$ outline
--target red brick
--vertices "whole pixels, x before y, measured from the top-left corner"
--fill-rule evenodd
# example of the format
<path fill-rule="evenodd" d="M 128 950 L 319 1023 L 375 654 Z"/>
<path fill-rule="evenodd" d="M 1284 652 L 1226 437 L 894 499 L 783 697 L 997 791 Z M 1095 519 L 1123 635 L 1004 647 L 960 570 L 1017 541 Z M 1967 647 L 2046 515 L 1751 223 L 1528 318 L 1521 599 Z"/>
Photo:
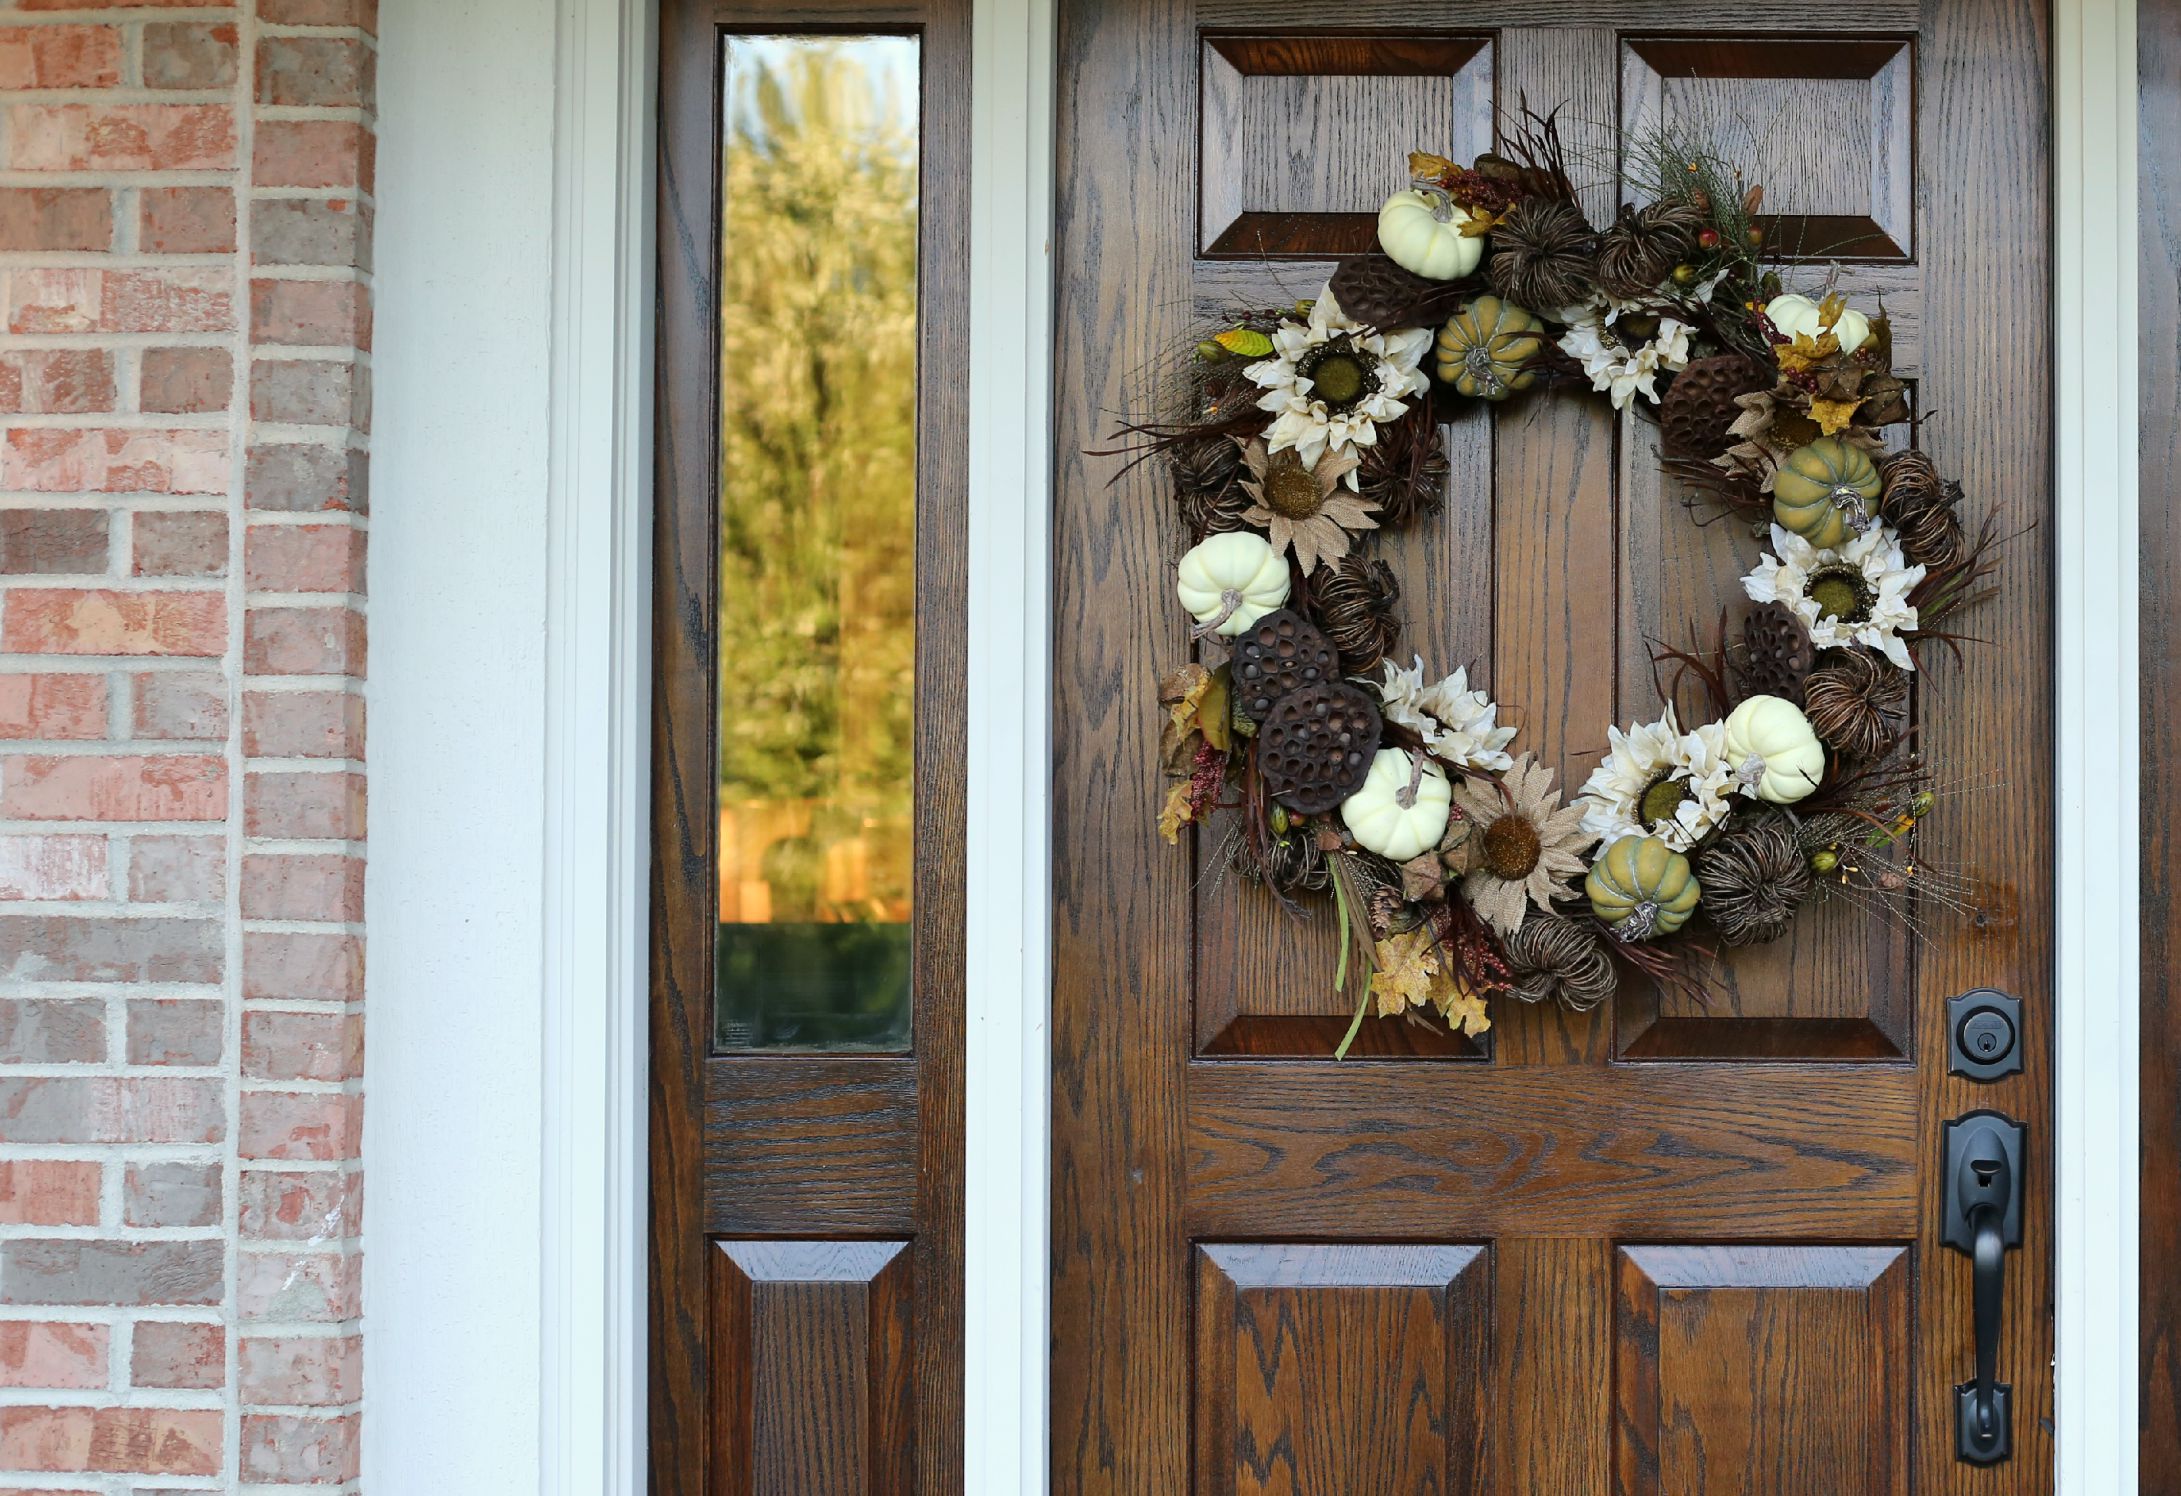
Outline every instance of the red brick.
<path fill-rule="evenodd" d="M 4 627 L 0 627 L 0 649 L 20 653 L 119 656 L 218 656 L 226 649 L 225 596 L 215 592 L 123 592 L 93 589 L 21 589 L 7 594 Z"/>
<path fill-rule="evenodd" d="M 0 251 L 107 251 L 113 244 L 113 204 L 110 192 L 100 188 L 36 188 L 0 187 Z"/>
<path fill-rule="evenodd" d="M 166 269 L 29 268 L 16 270 L 7 280 L 7 325 L 11 332 L 31 334 L 225 332 L 235 327 L 231 274 L 223 268 L 190 265 Z"/>
<path fill-rule="evenodd" d="M 218 920 L 42 914 L 0 915 L 0 981 L 214 983 L 221 979 L 224 963 L 224 938 Z"/>
<path fill-rule="evenodd" d="M 256 101 L 259 105 L 366 108 L 374 103 L 376 54 L 359 38 L 334 36 L 276 36 L 263 37 L 258 44 Z"/>
<path fill-rule="evenodd" d="M 106 735 L 108 698 L 105 677 L 91 674 L 0 674 L 0 738 L 48 741 L 97 739 Z"/>
<path fill-rule="evenodd" d="M 250 691 L 244 696 L 243 751 L 251 757 L 320 757 L 362 759 L 365 755 L 365 704 L 363 698 L 347 691 Z"/>
<path fill-rule="evenodd" d="M 263 187 L 321 188 L 356 188 L 367 193 L 374 188 L 376 139 L 371 130 L 358 122 L 338 120 L 260 120 L 256 127 L 252 170 L 254 186 Z"/>
<path fill-rule="evenodd" d="M 362 1393 L 362 1346 L 359 1336 L 316 1336 L 245 1337 L 240 1341 L 238 1391 L 244 1405 L 332 1406 L 360 1401 Z"/>
<path fill-rule="evenodd" d="M 123 1223 L 131 1227 L 188 1229 L 215 1226 L 222 1221 L 224 1201 L 222 1166 L 217 1162 L 165 1160 L 128 1165 L 124 1178 Z"/>
<path fill-rule="evenodd" d="M 270 839 L 361 840 L 365 837 L 365 780 L 362 774 L 344 771 L 326 772 L 260 771 L 247 775 L 245 795 L 245 835 Z"/>
<path fill-rule="evenodd" d="M 201 414 L 223 412 L 229 407 L 233 387 L 232 354 L 224 348 L 153 348 L 143 352 L 139 408 L 148 413 Z"/>
<path fill-rule="evenodd" d="M 252 590 L 315 593 L 363 593 L 365 589 L 364 561 L 366 542 L 363 532 L 345 524 L 315 525 L 255 524 L 247 531 L 245 581 Z"/>
<path fill-rule="evenodd" d="M 356 1318 L 361 1310 L 361 1262 L 357 1256 L 346 1252 L 242 1253 L 237 1264 L 236 1312 L 242 1321 L 329 1322 Z"/>
<path fill-rule="evenodd" d="M 376 30 L 378 7 L 377 0 L 260 0 L 258 13 L 260 20 L 277 24 L 339 26 L 359 27 L 367 31 Z M 59 0 L 37 0 L 37 4 L 60 8 Z"/>
<path fill-rule="evenodd" d="M 32 414 L 78 414 L 111 412 L 115 407 L 117 393 L 111 354 L 104 349 L 58 348 L 0 351 L 0 412 Z"/>
<path fill-rule="evenodd" d="M 114 87 L 121 82 L 121 33 L 119 27 L 96 25 L 49 25 L 45 26 L 0 28 L 0 89 L 19 90 Z"/>
<path fill-rule="evenodd" d="M 61 1322 L 0 1321 L 0 1386 L 48 1389 L 100 1389 L 106 1387 L 110 1331 L 105 1325 Z"/>
<path fill-rule="evenodd" d="M 0 999 L 0 1063 L 56 1065 L 97 1063 L 106 1059 L 106 1005 L 102 998 L 76 999 Z"/>
<path fill-rule="evenodd" d="M 122 1407 L 12 1407 L 0 1409 L 0 1467 L 27 1471 L 135 1473 L 182 1476 L 213 1476 L 220 1472 L 224 1415 L 217 1409 L 198 1410 Z"/>
<path fill-rule="evenodd" d="M 134 517 L 132 571 L 139 576 L 217 577 L 226 575 L 229 556 L 227 515 L 217 511 L 184 512 L 146 511 Z"/>
<path fill-rule="evenodd" d="M 314 444 L 269 443 L 253 445 L 247 453 L 245 481 L 248 508 L 287 512 L 368 511 L 368 455 L 360 451 Z"/>
<path fill-rule="evenodd" d="M 343 933 L 245 932 L 243 950 L 243 992 L 252 1001 L 314 1001 L 356 1003 L 364 998 L 364 948 L 361 938 Z"/>
<path fill-rule="evenodd" d="M 251 1079 L 333 1081 L 356 1079 L 362 1074 L 363 1028 L 360 1019 L 352 1013 L 252 1010 L 244 1015 L 242 1039 L 243 1074 Z"/>
<path fill-rule="evenodd" d="M 226 169 L 235 165 L 237 140 L 233 109 L 221 104 L 74 104 L 24 103 L 6 107 L 6 167 L 30 171 L 122 171 Z"/>
<path fill-rule="evenodd" d="M 106 837 L 93 835 L 0 835 L 0 900 L 62 900 L 110 898 L 112 889 Z"/>
<path fill-rule="evenodd" d="M 256 853 L 243 858 L 241 900 L 244 918 L 356 922 L 362 918 L 364 865 L 362 859 L 336 853 Z"/>
<path fill-rule="evenodd" d="M 229 708 L 225 678 L 221 674 L 189 671 L 166 671 L 133 675 L 134 730 L 137 737 L 167 740 L 222 741 L 228 736 Z"/>
<path fill-rule="evenodd" d="M 228 803 L 226 765 L 222 758 L 201 755 L 107 756 L 84 754 L 63 756 L 13 756 L 0 759 L 0 816 L 29 820 L 156 821 L 214 821 L 226 818 Z"/>
<path fill-rule="evenodd" d="M 367 349 L 371 346 L 372 311 L 369 291 L 359 283 L 347 280 L 307 281 L 257 279 L 251 282 L 251 342 L 260 345 L 314 346 L 319 345 L 350 346 Z"/>
<path fill-rule="evenodd" d="M 228 435 L 220 430 L 64 429 L 12 429 L 0 454 L 0 486 L 34 492 L 221 494 L 228 490 Z"/>
<path fill-rule="evenodd" d="M 120 1306 L 133 1305 L 217 1305 L 221 1300 L 226 1247 L 219 1239 L 128 1241 L 79 1238 L 18 1238 L 0 1240 L 0 1301 L 12 1305 Z"/>
<path fill-rule="evenodd" d="M 245 672 L 252 675 L 363 675 L 365 668 L 365 628 L 362 614 L 346 606 L 307 607 L 251 606 L 246 617 L 244 650 Z"/>
<path fill-rule="evenodd" d="M 233 83 L 238 75 L 238 27 L 232 23 L 177 22 L 148 24 L 143 31 L 143 83 L 147 88 L 219 90 Z"/>
<path fill-rule="evenodd" d="M 142 1321 L 135 1328 L 130 1381 L 137 1387 L 192 1390 L 213 1390 L 225 1387 L 226 1328 L 218 1323 Z"/>
<path fill-rule="evenodd" d="M 227 188 L 203 186 L 146 187 L 140 192 L 139 246 L 144 252 L 159 254 L 204 253 L 233 253 L 237 247 L 235 194 Z"/>
<path fill-rule="evenodd" d="M 225 1008 L 219 1000 L 132 999 L 127 1006 L 126 1054 L 129 1064 L 140 1066 L 174 1065 L 203 1067 L 218 1065 L 224 1052 Z"/>
<path fill-rule="evenodd" d="M 157 903 L 200 903 L 217 901 L 225 895 L 226 841 L 220 836 L 136 836 L 129 845 L 129 898 L 135 901 Z"/>
<path fill-rule="evenodd" d="M 354 1237 L 362 1230 L 362 1176 L 360 1172 L 321 1170 L 296 1171 L 255 1168 L 244 1171 L 239 1204 L 239 1225 L 242 1238 L 253 1241 L 336 1241 Z"/>
<path fill-rule="evenodd" d="M 352 1093 L 245 1091 L 242 1096 L 237 1148 L 242 1158 L 324 1162 L 354 1159 L 359 1155 L 363 1098 Z M 68 1082 L 48 1081 L 44 1084 L 64 1084 Z"/>
<path fill-rule="evenodd" d="M 109 517 L 102 511 L 82 509 L 0 509 L 0 575 L 98 575 L 107 569 Z"/>
<path fill-rule="evenodd" d="M 226 1135 L 225 1087 L 219 1079 L 155 1077 L 0 1077 L 0 1140 L 10 1144 L 207 1144 L 223 1141 Z"/>
<path fill-rule="evenodd" d="M 72 1160 L 0 1160 L 0 1224 L 42 1226 L 96 1226 L 100 1217 L 101 1167 L 97 1162 Z"/>

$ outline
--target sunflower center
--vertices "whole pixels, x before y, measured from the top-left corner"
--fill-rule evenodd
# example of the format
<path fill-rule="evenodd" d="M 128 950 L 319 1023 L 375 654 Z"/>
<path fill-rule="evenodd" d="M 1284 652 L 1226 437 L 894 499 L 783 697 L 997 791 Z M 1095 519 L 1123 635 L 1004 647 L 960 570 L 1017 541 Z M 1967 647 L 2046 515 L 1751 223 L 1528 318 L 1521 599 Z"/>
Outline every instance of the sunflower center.
<path fill-rule="evenodd" d="M 1379 384 L 1376 372 L 1345 336 L 1328 342 L 1314 349 L 1299 362 L 1298 373 L 1311 381 L 1313 398 L 1333 411 L 1345 411 L 1377 391 Z"/>
<path fill-rule="evenodd" d="M 1679 808 L 1689 797 L 1689 792 L 1684 782 L 1672 777 L 1670 771 L 1649 784 L 1639 798 L 1638 807 L 1643 823 L 1650 825 L 1673 821 Z"/>
<path fill-rule="evenodd" d="M 1268 469 L 1261 486 L 1266 506 L 1274 513 L 1290 520 L 1306 520 L 1317 514 L 1323 506 L 1325 497 L 1315 474 L 1303 465 L 1291 448 L 1276 455 Z"/>
<path fill-rule="evenodd" d="M 1805 584 L 1804 594 L 1817 605 L 1821 618 L 1857 623 L 1868 620 L 1875 597 L 1859 569 L 1843 566 L 1830 566 L 1813 573 Z"/>
<path fill-rule="evenodd" d="M 1536 867 L 1542 852 L 1541 840 L 1535 827 L 1523 816 L 1509 813 L 1494 821 L 1485 831 L 1483 837 L 1483 863 L 1496 877 L 1508 881 L 1525 880 Z"/>

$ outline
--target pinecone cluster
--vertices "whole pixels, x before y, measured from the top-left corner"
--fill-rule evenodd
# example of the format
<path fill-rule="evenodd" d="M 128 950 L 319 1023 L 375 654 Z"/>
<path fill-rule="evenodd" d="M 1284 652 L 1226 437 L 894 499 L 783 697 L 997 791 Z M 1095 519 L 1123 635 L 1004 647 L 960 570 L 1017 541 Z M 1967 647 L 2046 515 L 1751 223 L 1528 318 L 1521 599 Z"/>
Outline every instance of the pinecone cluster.
<path fill-rule="evenodd" d="M 1402 528 L 1419 517 L 1438 513 L 1443 508 L 1451 468 L 1441 429 L 1427 402 L 1411 409 L 1402 419 L 1378 430 L 1376 443 L 1363 449 L 1355 475 L 1360 497 L 1379 506 L 1377 519 L 1384 528 Z"/>
<path fill-rule="evenodd" d="M 1696 874 L 1702 890 L 1702 905 L 1716 932 L 1730 947 L 1769 942 L 1784 934 L 1814 885 L 1814 875 L 1792 829 L 1783 816 L 1738 819 L 1696 859 Z"/>
<path fill-rule="evenodd" d="M 1961 560 L 1966 542 L 1957 507 L 1963 494 L 1959 483 L 1944 479 L 1931 459 L 1920 450 L 1907 450 L 1883 459 L 1878 465 L 1884 484 L 1880 500 L 1880 515 L 1896 530 L 1907 560 L 1937 570 Z"/>
<path fill-rule="evenodd" d="M 1612 958 L 1593 931 L 1576 922 L 1541 910 L 1531 910 L 1520 926 L 1502 941 L 1512 994 L 1523 1002 L 1536 1003 L 1556 1000 L 1574 1011 L 1589 1011 L 1613 995 L 1618 985 Z"/>
<path fill-rule="evenodd" d="M 1313 606 L 1326 636 L 1338 652 L 1341 673 L 1352 677 L 1373 675 L 1398 640 L 1400 627 L 1395 609 L 1401 593 L 1390 566 L 1383 560 L 1367 560 L 1352 554 L 1325 570 L 1316 584 Z"/>
<path fill-rule="evenodd" d="M 1520 200 L 1492 233 L 1486 277 L 1498 295 L 1524 308 L 1546 312 L 1584 302 L 1594 287 L 1592 276 L 1596 238 L 1578 207 L 1566 198 L 1537 196 Z"/>
<path fill-rule="evenodd" d="M 1615 223 L 1598 236 L 1595 267 L 1598 287 L 1615 296 L 1634 300 L 1655 292 L 1695 247 L 1697 233 L 1709 223 L 1709 215 L 1689 202 L 1660 201 L 1638 210 L 1624 204 Z"/>
<path fill-rule="evenodd" d="M 1167 447 L 1165 454 L 1183 518 L 1193 540 L 1244 528 L 1241 517 L 1253 502 L 1240 486 L 1241 450 L 1234 440 L 1222 435 L 1198 435 L 1184 438 Z"/>

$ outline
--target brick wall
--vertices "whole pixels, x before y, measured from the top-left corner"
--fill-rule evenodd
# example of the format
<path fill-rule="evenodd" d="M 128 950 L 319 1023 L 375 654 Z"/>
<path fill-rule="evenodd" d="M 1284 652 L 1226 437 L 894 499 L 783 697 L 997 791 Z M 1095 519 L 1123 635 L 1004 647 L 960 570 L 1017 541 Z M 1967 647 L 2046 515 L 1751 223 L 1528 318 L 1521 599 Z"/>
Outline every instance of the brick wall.
<path fill-rule="evenodd" d="M 342 1485 L 356 1479 L 360 1338 L 364 585 L 375 0 L 0 0 L 0 709 L 0 1494 Z"/>

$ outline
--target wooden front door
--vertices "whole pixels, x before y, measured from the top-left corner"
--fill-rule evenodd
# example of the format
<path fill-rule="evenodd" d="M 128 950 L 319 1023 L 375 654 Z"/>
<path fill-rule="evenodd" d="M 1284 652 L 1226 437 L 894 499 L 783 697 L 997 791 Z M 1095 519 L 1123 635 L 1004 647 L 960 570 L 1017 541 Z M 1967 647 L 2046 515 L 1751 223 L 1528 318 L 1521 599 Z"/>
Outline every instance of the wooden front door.
<path fill-rule="evenodd" d="M 1057 1494 L 1492 1492 L 1492 1496 L 2041 1496 L 2050 1490 L 2052 703 L 2047 594 L 2050 445 L 2046 12 L 2034 1 L 1527 0 L 1454 6 L 1362 0 L 1063 0 L 1058 77 L 1053 1466 Z M 1332 994 L 1332 921 L 1296 922 L 1214 864 L 1215 842 L 1161 844 L 1156 680 L 1192 652 L 1171 582 L 1185 539 L 1164 472 L 1099 456 L 1119 418 L 1155 412 L 1158 378 L 1225 308 L 1315 296 L 1338 254 L 1372 248 L 1374 212 L 1413 148 L 1471 160 L 1519 102 L 1560 109 L 1572 149 L 1610 150 L 1610 122 L 1677 110 L 1747 162 L 1772 205 L 1855 241 L 1842 288 L 1885 305 L 1929 444 L 2022 536 L 2003 553 L 2004 604 L 1979 616 L 1980 645 L 1923 685 L 1922 744 L 1958 781 L 1923 845 L 1968 879 L 1964 910 L 1926 909 L 1918 940 L 1835 907 L 1777 944 L 1735 952 L 1710 1003 L 1663 999 L 1633 984 L 1589 1014 L 1500 1002 L 1488 1043 L 1372 1025 L 1345 1063 L 1330 1060 L 1354 999 Z M 1445 513 L 1391 542 L 1411 647 L 1446 669 L 1468 660 L 1536 753 L 1576 785 L 1605 749 L 1605 727 L 1657 716 L 1650 643 L 1739 605 L 1750 535 L 1693 525 L 1661 472 L 1657 430 L 1586 395 L 1551 393 L 1458 416 Z M 2007 1254 L 1998 1375 L 2013 1386 L 2012 1458 L 1984 1469 L 1955 1458 L 1955 1387 L 1974 1375 L 1970 1261 L 1941 1242 L 1943 1124 L 1989 1107 L 2028 1124 L 2023 1247 Z M 2023 999 L 2025 1070 L 1990 1084 L 1948 1072 L 1947 998 L 1987 986 Z M 1620 196 L 1609 161 L 1586 182 L 1590 221 L 1609 222 Z"/>

